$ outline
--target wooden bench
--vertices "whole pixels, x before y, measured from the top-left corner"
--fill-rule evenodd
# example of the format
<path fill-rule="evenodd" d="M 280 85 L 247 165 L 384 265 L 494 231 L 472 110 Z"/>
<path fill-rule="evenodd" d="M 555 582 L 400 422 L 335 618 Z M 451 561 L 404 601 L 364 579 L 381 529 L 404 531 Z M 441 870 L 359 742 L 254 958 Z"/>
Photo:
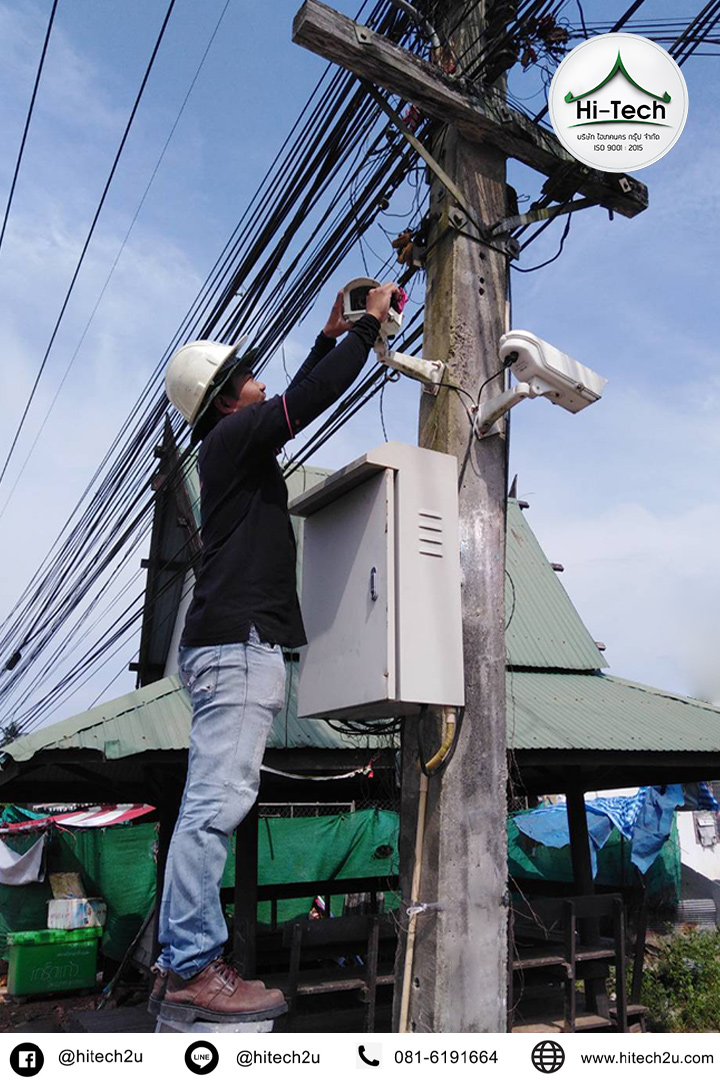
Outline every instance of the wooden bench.
<path fill-rule="evenodd" d="M 392 913 L 382 914 L 341 916 L 337 918 L 299 919 L 284 925 L 283 944 L 290 954 L 287 976 L 266 975 L 266 985 L 282 989 L 286 996 L 290 1011 L 295 1012 L 299 998 L 332 993 L 352 992 L 365 1003 L 365 1031 L 374 1031 L 377 988 L 394 984 L 393 968 L 396 934 L 395 920 Z"/>
<path fill-rule="evenodd" d="M 617 1000 L 614 1007 L 614 1018 L 617 1031 L 628 1031 L 626 983 L 624 908 L 622 897 L 616 894 L 607 894 L 554 899 L 546 898 L 514 904 L 511 917 L 508 999 L 509 1026 L 512 1030 L 514 987 L 513 973 L 555 968 L 563 981 L 564 991 L 564 1029 L 571 1032 L 578 1029 L 576 981 L 583 977 L 586 965 L 592 962 L 606 961 L 616 967 Z M 599 928 L 601 919 L 610 919 L 612 926 L 612 938 L 601 938 Z M 604 1027 L 609 1023 L 609 1018 L 597 1017 Z"/>

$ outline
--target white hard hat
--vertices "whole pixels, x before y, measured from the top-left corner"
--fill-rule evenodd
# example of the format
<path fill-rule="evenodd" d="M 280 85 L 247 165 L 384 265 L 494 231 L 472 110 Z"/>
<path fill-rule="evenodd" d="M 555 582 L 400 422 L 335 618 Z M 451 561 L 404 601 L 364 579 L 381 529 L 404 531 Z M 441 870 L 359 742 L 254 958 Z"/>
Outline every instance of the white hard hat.
<path fill-rule="evenodd" d="M 227 378 L 215 381 L 219 371 L 228 360 L 232 359 L 248 336 L 244 335 L 232 346 L 208 340 L 189 342 L 176 351 L 169 362 L 165 378 L 165 388 L 167 397 L 192 427 L 215 395 L 212 391 L 218 392 Z M 232 374 L 233 367 L 229 366 L 224 374 L 228 377 Z"/>

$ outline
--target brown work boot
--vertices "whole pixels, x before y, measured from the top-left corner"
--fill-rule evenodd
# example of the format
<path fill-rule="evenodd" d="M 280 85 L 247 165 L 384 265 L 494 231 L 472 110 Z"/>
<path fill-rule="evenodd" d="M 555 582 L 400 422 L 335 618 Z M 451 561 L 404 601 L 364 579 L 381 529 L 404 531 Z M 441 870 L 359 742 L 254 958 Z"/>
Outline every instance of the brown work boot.
<path fill-rule="evenodd" d="M 274 989 L 266 989 L 264 985 L 242 980 L 238 973 L 220 959 L 216 959 L 199 973 L 187 981 L 173 972 L 169 973 L 165 994 L 160 1007 L 160 1017 L 184 1023 L 194 1023 L 198 1018 L 217 1022 L 260 1021 L 274 1018 L 287 1012 L 287 1005 L 281 991 Z"/>
<path fill-rule="evenodd" d="M 150 994 L 148 1004 L 148 1012 L 156 1018 L 159 1014 L 161 1005 L 164 999 L 168 981 L 169 971 L 158 967 L 157 965 L 153 965 L 150 972 L 156 976 Z M 250 980 L 247 985 L 265 989 L 265 985 L 263 981 L 259 980 Z"/>
<path fill-rule="evenodd" d="M 169 972 L 154 965 L 150 970 L 155 976 L 148 1003 L 148 1012 L 155 1017 L 159 1014 L 161 1004 L 165 994 Z"/>

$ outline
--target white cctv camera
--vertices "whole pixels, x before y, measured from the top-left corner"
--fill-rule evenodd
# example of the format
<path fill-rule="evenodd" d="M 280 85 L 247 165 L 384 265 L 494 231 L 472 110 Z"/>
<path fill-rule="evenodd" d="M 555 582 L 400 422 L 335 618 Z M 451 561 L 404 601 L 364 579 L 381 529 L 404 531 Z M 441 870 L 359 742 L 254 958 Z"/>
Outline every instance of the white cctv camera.
<path fill-rule="evenodd" d="M 367 312 L 365 307 L 369 291 L 380 286 L 380 282 L 367 278 L 355 278 L 343 288 L 343 316 L 346 321 L 353 323 L 358 321 Z M 402 329 L 402 313 L 395 307 L 391 305 L 388 315 L 381 327 L 381 336 L 386 339 L 396 335 Z"/>
<path fill-rule="evenodd" d="M 395 297 L 391 303 L 389 312 L 381 327 L 380 332 L 373 347 L 379 361 L 395 371 L 423 383 L 426 390 L 436 395 L 442 381 L 445 363 L 425 360 L 421 357 L 405 354 L 392 349 L 389 345 L 388 339 L 398 334 L 402 327 L 403 317 L 401 309 L 407 299 L 401 289 L 402 299 Z M 366 313 L 366 303 L 369 290 L 381 286 L 377 280 L 366 278 L 355 278 L 343 288 L 343 316 L 348 322 L 355 323 Z"/>
<path fill-rule="evenodd" d="M 511 330 L 500 338 L 500 358 L 510 369 L 519 382 L 526 383 L 530 386 L 530 396 L 543 396 L 570 412 L 577 413 L 600 398 L 607 380 L 550 344 L 525 330 Z M 511 360 L 513 352 L 517 357 Z"/>
<path fill-rule="evenodd" d="M 500 338 L 500 358 L 518 380 L 517 384 L 486 402 L 477 411 L 474 424 L 476 434 L 481 438 L 489 434 L 499 419 L 520 401 L 541 396 L 575 414 L 600 399 L 607 380 L 530 332 L 522 330 L 511 330 Z"/>

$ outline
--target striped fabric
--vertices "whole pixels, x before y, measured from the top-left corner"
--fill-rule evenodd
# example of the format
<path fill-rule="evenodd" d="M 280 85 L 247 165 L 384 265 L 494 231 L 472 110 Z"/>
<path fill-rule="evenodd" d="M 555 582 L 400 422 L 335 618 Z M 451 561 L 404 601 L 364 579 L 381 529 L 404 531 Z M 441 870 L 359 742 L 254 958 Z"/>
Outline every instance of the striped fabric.
<path fill-rule="evenodd" d="M 95 828 L 126 823 L 153 811 L 155 807 L 145 804 L 113 804 L 87 809 L 53 814 L 42 818 L 0 826 L 0 834 L 11 834 L 46 829 L 52 824 L 62 828 Z"/>

